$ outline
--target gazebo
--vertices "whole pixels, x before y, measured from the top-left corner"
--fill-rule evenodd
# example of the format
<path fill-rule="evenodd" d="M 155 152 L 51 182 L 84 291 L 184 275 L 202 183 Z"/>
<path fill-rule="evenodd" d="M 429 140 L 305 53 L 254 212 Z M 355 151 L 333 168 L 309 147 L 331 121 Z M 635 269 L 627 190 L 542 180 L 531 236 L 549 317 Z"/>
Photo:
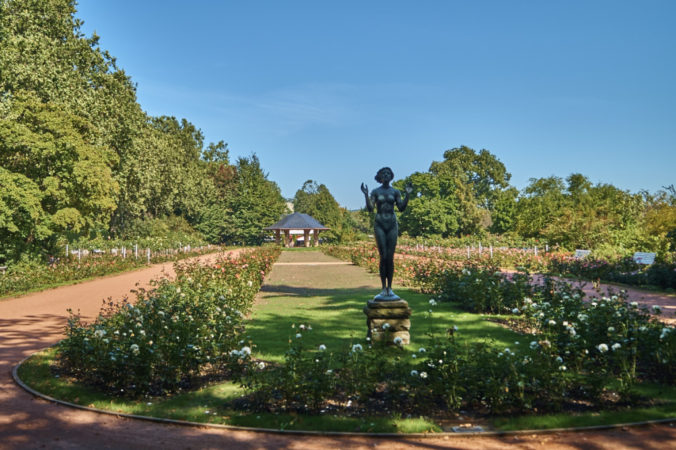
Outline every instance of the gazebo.
<path fill-rule="evenodd" d="M 293 235 L 303 234 L 304 238 L 304 247 L 310 247 L 310 233 L 313 237 L 313 246 L 317 246 L 319 241 L 319 231 L 330 230 L 311 216 L 301 213 L 296 212 L 286 216 L 273 225 L 264 228 L 264 230 L 275 231 L 276 242 L 280 243 L 281 237 L 281 233 L 284 232 L 284 246 L 291 247 L 295 244 L 291 237 Z"/>

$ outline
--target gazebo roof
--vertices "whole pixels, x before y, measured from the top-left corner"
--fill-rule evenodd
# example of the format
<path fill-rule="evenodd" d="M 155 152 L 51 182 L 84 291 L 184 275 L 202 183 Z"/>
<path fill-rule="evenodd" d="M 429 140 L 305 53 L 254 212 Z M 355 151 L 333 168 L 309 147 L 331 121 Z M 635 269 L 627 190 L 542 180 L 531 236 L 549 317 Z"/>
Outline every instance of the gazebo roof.
<path fill-rule="evenodd" d="M 263 229 L 268 230 L 303 230 L 307 229 L 314 230 L 329 230 L 329 229 L 310 216 L 306 214 L 296 212 L 286 216 L 276 223 Z"/>

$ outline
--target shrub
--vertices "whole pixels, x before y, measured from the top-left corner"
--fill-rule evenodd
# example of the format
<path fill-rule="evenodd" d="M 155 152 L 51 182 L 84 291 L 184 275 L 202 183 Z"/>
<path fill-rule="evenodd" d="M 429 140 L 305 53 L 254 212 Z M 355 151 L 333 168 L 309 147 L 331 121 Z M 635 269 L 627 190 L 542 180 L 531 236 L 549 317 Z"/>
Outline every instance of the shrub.
<path fill-rule="evenodd" d="M 542 335 L 558 348 L 565 365 L 580 374 L 580 387 L 591 399 L 598 400 L 609 379 L 619 380 L 621 394 L 628 395 L 639 378 L 672 383 L 676 380 L 674 373 L 676 365 L 676 338 L 673 327 L 667 327 L 649 314 L 647 308 L 634 303 L 628 304 L 624 293 L 585 302 L 580 292 L 575 292 L 564 283 L 558 283 L 559 289 L 542 289 L 523 308 L 524 314 Z M 546 292 L 554 293 L 545 297 Z"/>
<path fill-rule="evenodd" d="M 567 375 L 553 347 L 544 345 L 532 348 L 525 353 L 518 354 L 508 349 L 499 351 L 484 344 L 459 345 L 452 335 L 445 337 L 434 336 L 430 349 L 420 348 L 415 355 L 407 356 L 397 348 L 386 348 L 381 345 L 352 344 L 346 348 L 332 351 L 306 348 L 301 338 L 291 339 L 284 363 L 264 370 L 254 370 L 244 376 L 243 383 L 250 395 L 246 407 L 253 410 L 311 412 L 316 413 L 323 409 L 381 413 L 396 412 L 427 413 L 443 409 L 453 411 L 470 408 L 485 413 L 529 412 L 533 407 L 548 411 L 558 410 L 564 402 L 570 384 Z"/>
<path fill-rule="evenodd" d="M 243 335 L 242 319 L 251 306 L 254 297 L 279 250 L 270 248 L 243 254 L 237 258 L 222 258 L 212 266 L 203 266 L 196 263 L 177 265 L 177 279 L 173 282 L 161 279 L 152 290 L 138 290 L 135 303 L 107 303 L 94 323 L 85 325 L 78 315 L 71 314 L 66 331 L 67 337 L 59 345 L 59 358 L 63 367 L 79 380 L 125 395 L 155 394 L 175 390 L 190 383 L 191 379 L 204 371 L 217 370 L 225 367 L 237 372 L 242 361 Z"/>

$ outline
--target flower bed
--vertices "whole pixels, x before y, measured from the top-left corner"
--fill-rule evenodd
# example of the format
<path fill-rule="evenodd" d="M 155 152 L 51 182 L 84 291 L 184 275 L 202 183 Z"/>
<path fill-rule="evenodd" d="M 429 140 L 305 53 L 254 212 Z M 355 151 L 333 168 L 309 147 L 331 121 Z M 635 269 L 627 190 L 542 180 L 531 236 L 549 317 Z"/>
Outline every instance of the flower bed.
<path fill-rule="evenodd" d="M 551 353 L 533 349 L 521 355 L 506 350 L 498 351 L 484 344 L 461 345 L 456 342 L 452 331 L 448 337 L 435 337 L 430 348 L 420 348 L 409 357 L 395 349 L 385 349 L 380 346 L 354 344 L 344 349 L 306 348 L 302 336 L 292 341 L 283 364 L 261 371 L 252 371 L 242 380 L 249 393 L 246 409 L 257 411 L 341 412 L 352 414 L 372 414 L 405 413 L 434 415 L 464 409 L 493 414 L 509 412 L 521 412 L 536 408 L 543 410 L 557 410 L 564 402 L 568 387 L 565 373 L 557 369 L 558 363 Z"/>
<path fill-rule="evenodd" d="M 456 301 L 469 311 L 498 313 L 509 312 L 513 308 L 519 306 L 522 298 L 530 294 L 531 290 L 529 286 L 530 279 L 524 266 L 518 268 L 522 271 L 507 278 L 501 272 L 497 261 L 489 258 L 471 259 L 425 257 L 402 252 L 395 255 L 395 276 L 402 284 L 416 287 L 423 292 L 432 293 L 443 300 Z M 328 254 L 354 263 L 377 273 L 379 257 L 373 244 L 350 247 L 328 247 L 324 251 Z"/>
<path fill-rule="evenodd" d="M 433 247 L 424 247 L 413 245 L 400 245 L 395 255 L 397 279 L 406 284 L 412 284 L 425 291 L 434 292 L 431 286 L 436 282 L 433 278 L 440 272 L 450 267 L 461 268 L 465 266 L 507 269 L 514 269 L 536 273 L 547 273 L 565 276 L 573 276 L 588 280 L 616 282 L 637 286 L 654 286 L 664 289 L 676 289 L 676 265 L 673 255 L 667 255 L 664 261 L 659 261 L 649 266 L 639 265 L 630 257 L 619 258 L 615 260 L 600 258 L 588 258 L 577 259 L 570 253 L 552 252 L 535 254 L 533 249 L 493 248 L 492 253 L 485 246 L 480 253 L 478 248 L 471 249 L 468 257 L 467 248 Z M 375 246 L 371 241 L 348 246 L 328 246 L 324 251 L 328 254 L 364 267 L 377 274 L 379 257 Z"/>
<path fill-rule="evenodd" d="M 408 354 L 401 348 L 385 348 L 382 344 L 354 343 L 344 348 L 331 349 L 322 344 L 310 349 L 304 342 L 313 327 L 303 324 L 291 342 L 283 364 L 250 368 L 241 379 L 248 393 L 246 400 L 239 402 L 240 408 L 250 411 L 321 413 L 329 412 L 356 415 L 404 413 L 434 415 L 442 415 L 461 410 L 471 410 L 475 414 L 508 414 L 570 410 L 583 411 L 641 402 L 633 389 L 639 381 L 653 381 L 672 384 L 676 381 L 676 331 L 659 323 L 635 305 L 624 307 L 620 298 L 603 299 L 600 305 L 582 303 L 577 293 L 563 286 L 559 288 L 537 301 L 527 298 L 518 314 L 523 314 L 536 331 L 523 339 L 530 344 L 498 349 L 485 343 L 459 344 L 456 340 L 457 328 L 448 329 L 445 336 L 437 334 L 431 337 L 430 345 Z M 431 309 L 437 305 L 436 300 L 430 300 Z"/>
<path fill-rule="evenodd" d="M 650 315 L 647 308 L 635 302 L 628 303 L 623 293 L 584 302 L 584 294 L 565 283 L 557 283 L 550 281 L 537 291 L 532 299 L 527 299 L 519 310 L 515 310 L 515 314 L 523 314 L 545 342 L 562 356 L 562 365 L 584 375 L 580 388 L 597 396 L 609 379 L 619 380 L 621 390 L 629 390 L 639 379 L 674 384 L 676 380 L 676 330 L 658 321 L 655 317 Z M 659 314 L 661 309 L 654 305 L 653 312 Z"/>
<path fill-rule="evenodd" d="M 145 252 L 139 251 L 139 258 L 135 258 L 131 252 L 124 258 L 118 255 L 108 253 L 86 257 L 81 259 L 73 255 L 48 265 L 37 261 L 23 261 L 9 266 L 5 273 L 0 273 L 0 297 L 7 296 L 32 290 L 110 274 L 129 270 L 147 265 L 148 261 Z M 185 251 L 166 251 L 152 253 L 150 260 L 151 264 L 178 260 L 216 251 L 220 248 L 216 246 L 207 246 Z"/>
<path fill-rule="evenodd" d="M 480 313 L 512 313 L 521 330 L 531 332 L 529 349 L 525 354 L 506 349 L 492 356 L 489 350 L 478 347 L 459 349 L 454 346 L 452 338 L 446 345 L 436 337 L 435 350 L 424 355 L 427 362 L 424 382 L 401 385 L 402 376 L 410 367 L 383 366 L 377 372 L 381 378 L 376 380 L 363 370 L 358 377 L 361 381 L 372 379 L 371 389 L 379 384 L 387 395 L 396 397 L 405 391 L 420 405 L 424 398 L 433 403 L 446 402 L 446 406 L 476 407 L 480 405 L 492 412 L 508 410 L 522 411 L 536 404 L 556 409 L 564 402 L 582 402 L 598 407 L 611 395 L 626 400 L 632 399 L 633 388 L 639 380 L 674 384 L 676 380 L 676 332 L 673 327 L 665 326 L 636 303 L 628 303 L 624 294 L 584 302 L 584 292 L 565 283 L 546 278 L 543 285 L 533 284 L 526 271 L 506 277 L 496 265 L 487 264 L 481 265 L 473 261 L 455 264 L 429 258 L 404 258 L 405 263 L 398 267 L 397 276 L 467 310 Z M 371 266 L 372 254 L 362 248 L 357 251 L 351 249 L 329 250 L 332 254 Z M 436 370 L 441 361 L 451 363 L 452 370 Z M 411 368 L 418 375 L 424 373 L 417 368 Z M 286 400 L 289 404 L 298 403 L 291 398 Z M 344 386 L 342 391 L 349 392 L 349 386 Z M 500 389 L 494 391 L 494 381 Z M 422 385 L 424 392 L 417 391 Z"/>
<path fill-rule="evenodd" d="M 117 394 L 136 395 L 173 391 L 190 384 L 192 378 L 204 372 L 227 371 L 237 373 L 252 350 L 243 340 L 242 319 L 248 312 L 264 278 L 279 253 L 279 248 L 271 247 L 243 253 L 235 258 L 222 258 L 213 265 L 177 264 L 177 279 L 172 282 L 162 280 L 150 291 L 138 290 L 135 303 L 122 302 L 106 305 L 94 323 L 86 324 L 76 315 L 71 314 L 66 332 L 67 336 L 58 346 L 60 363 L 65 371 L 80 380 Z"/>

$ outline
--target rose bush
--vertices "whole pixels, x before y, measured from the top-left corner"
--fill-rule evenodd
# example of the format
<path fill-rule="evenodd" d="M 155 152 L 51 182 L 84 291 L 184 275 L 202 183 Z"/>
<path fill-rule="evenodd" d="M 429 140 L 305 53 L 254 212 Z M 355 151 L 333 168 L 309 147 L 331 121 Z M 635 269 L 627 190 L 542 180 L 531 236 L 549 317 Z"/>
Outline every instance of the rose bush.
<path fill-rule="evenodd" d="M 77 379 L 125 395 L 155 394 L 175 390 L 190 383 L 191 379 L 202 372 L 227 370 L 238 374 L 244 369 L 251 351 L 242 351 L 247 345 L 243 336 L 242 319 L 248 312 L 265 275 L 280 252 L 278 248 L 266 248 L 244 253 L 235 258 L 226 257 L 209 266 L 195 263 L 176 265 L 177 277 L 175 281 L 160 280 L 152 290 L 137 290 L 135 302 L 107 303 L 93 324 L 85 324 L 77 314 L 71 314 L 66 331 L 67 337 L 58 344 L 59 361 L 63 368 Z"/>

